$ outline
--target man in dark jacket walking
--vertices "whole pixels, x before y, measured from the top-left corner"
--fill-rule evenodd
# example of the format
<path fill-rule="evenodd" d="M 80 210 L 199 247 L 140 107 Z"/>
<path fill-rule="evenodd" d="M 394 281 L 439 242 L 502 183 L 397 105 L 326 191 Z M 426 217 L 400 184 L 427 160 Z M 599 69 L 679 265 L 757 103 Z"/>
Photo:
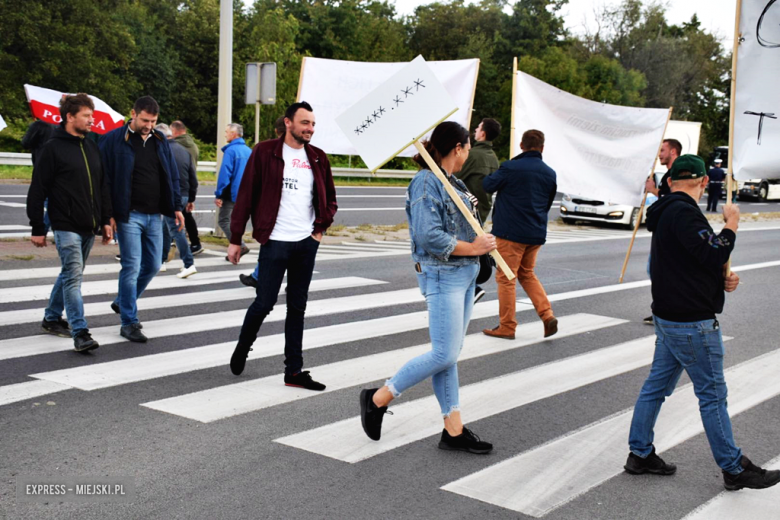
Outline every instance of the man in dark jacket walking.
<path fill-rule="evenodd" d="M 484 118 L 474 132 L 474 143 L 470 150 L 468 158 L 460 171 L 455 173 L 456 177 L 464 182 L 468 189 L 478 200 L 478 209 L 482 225 L 486 222 L 492 206 L 492 196 L 485 191 L 483 184 L 484 178 L 499 169 L 499 161 L 493 149 L 492 141 L 499 136 L 501 129 L 500 123 L 493 118 Z"/>
<path fill-rule="evenodd" d="M 716 235 L 697 205 L 707 187 L 708 179 L 703 161 L 695 155 L 683 155 L 676 160 L 670 170 L 671 192 L 652 205 L 648 212 L 647 226 L 652 233 L 650 268 L 651 272 L 654 322 L 657 339 L 652 365 L 635 406 L 629 436 L 630 453 L 624 467 L 628 473 L 670 475 L 676 471 L 676 466 L 665 462 L 657 454 L 653 444 L 655 423 L 665 398 L 671 395 L 684 369 L 690 378 L 699 401 L 700 415 L 713 456 L 721 469 L 726 489 L 765 488 L 780 483 L 780 471 L 766 471 L 754 465 L 735 444 L 727 404 L 727 389 L 723 369 L 725 351 L 720 326 L 716 316 L 723 311 L 725 292 L 735 291 L 740 279 L 734 272 L 726 276 L 726 265 L 734 248 L 739 219 L 739 208 L 734 205 L 724 207 L 723 213 L 726 223 L 721 233 Z"/>
<path fill-rule="evenodd" d="M 137 300 L 160 268 L 162 249 L 162 224 L 161 215 L 175 219 L 175 224 L 182 230 L 184 223 L 179 185 L 178 168 L 166 138 L 159 132 L 153 129 L 159 115 L 159 106 L 153 98 L 145 96 L 136 100 L 129 123 L 106 134 L 99 143 L 103 166 L 109 183 L 114 217 L 117 226 L 121 257 L 118 296 L 111 306 L 113 310 L 121 315 L 120 335 L 134 342 L 146 342 L 147 338 L 141 331 L 142 327 L 137 315 Z"/>
<path fill-rule="evenodd" d="M 182 121 L 178 120 L 171 123 L 170 128 L 174 141 L 184 147 L 190 155 L 196 172 L 199 159 L 199 149 L 193 138 L 188 134 L 186 126 Z M 203 248 L 199 239 L 197 224 L 192 213 L 194 209 L 194 199 L 190 199 L 183 212 L 185 219 L 185 226 L 190 243 L 190 248 L 193 255 L 197 255 L 203 252 Z"/>
<path fill-rule="evenodd" d="M 112 238 L 110 195 L 103 175 L 98 147 L 93 141 L 85 139 L 93 123 L 94 104 L 88 95 L 80 93 L 62 98 L 60 109 L 63 124 L 56 129 L 36 160 L 35 173 L 27 197 L 27 212 L 32 228 L 31 242 L 37 247 L 46 247 L 43 201 L 49 199 L 48 209 L 62 268 L 52 290 L 42 325 L 44 332 L 60 336 L 73 338 L 75 350 L 81 352 L 96 349 L 100 345 L 90 336 L 85 317 L 81 289 L 83 271 L 94 241 L 95 233 L 102 233 L 104 245 Z M 70 323 L 61 317 L 64 310 Z"/>
<path fill-rule="evenodd" d="M 307 371 L 303 371 L 302 345 L 305 309 L 317 251 L 323 234 L 332 223 L 337 207 L 335 192 L 329 160 L 323 151 L 309 144 L 314 131 L 315 120 L 312 107 L 306 101 L 291 104 L 285 114 L 286 133 L 283 137 L 262 142 L 255 146 L 246 166 L 231 219 L 231 238 L 227 258 L 236 265 L 241 257 L 241 239 L 251 214 L 253 225 L 253 237 L 261 244 L 259 277 L 255 300 L 247 311 L 238 342 L 230 362 L 231 371 L 237 376 L 243 372 L 248 354 L 265 318 L 275 304 L 286 271 L 287 275 L 287 315 L 285 325 L 285 385 L 321 391 L 326 386 L 313 380 Z"/>
<path fill-rule="evenodd" d="M 166 124 L 157 124 L 156 129 L 166 136 L 178 168 L 178 172 L 182 205 L 184 214 L 193 207 L 198 185 L 197 177 L 191 156 L 185 148 L 173 140 L 170 127 Z M 160 271 L 167 270 L 166 266 L 171 248 L 171 238 L 173 238 L 184 266 L 176 275 L 183 279 L 197 273 L 192 253 L 185 232 L 177 229 L 174 220 L 168 217 L 164 217 L 163 228 L 163 234 L 162 265 Z"/>
<path fill-rule="evenodd" d="M 534 272 L 536 258 L 541 247 L 546 241 L 548 214 L 557 190 L 556 172 L 543 162 L 544 134 L 537 130 L 528 130 L 523 134 L 520 146 L 523 153 L 511 160 L 504 162 L 497 171 L 484 179 L 483 186 L 488 193 L 498 192 L 494 208 L 492 233 L 496 238 L 497 248 L 532 302 L 537 313 L 544 325 L 544 338 L 557 333 L 557 322 L 544 289 Z M 505 339 L 514 339 L 517 325 L 516 314 L 516 282 L 507 278 L 499 269 L 496 273 L 499 303 L 499 327 L 483 330 L 484 334 Z"/>

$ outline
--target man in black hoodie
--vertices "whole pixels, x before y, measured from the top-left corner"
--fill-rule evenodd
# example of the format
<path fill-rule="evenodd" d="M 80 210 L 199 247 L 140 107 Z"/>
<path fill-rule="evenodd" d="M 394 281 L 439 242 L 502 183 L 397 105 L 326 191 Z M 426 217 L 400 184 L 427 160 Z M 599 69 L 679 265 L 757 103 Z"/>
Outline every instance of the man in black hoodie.
<path fill-rule="evenodd" d="M 46 247 L 43 204 L 48 197 L 48 211 L 55 237 L 56 245 L 62 264 L 62 270 L 54 285 L 42 324 L 44 332 L 64 337 L 72 337 L 76 351 L 82 352 L 98 348 L 98 344 L 90 335 L 85 318 L 81 290 L 82 276 L 85 264 L 94 242 L 95 233 L 102 232 L 104 244 L 111 240 L 111 203 L 108 188 L 104 180 L 98 147 L 94 142 L 85 138 L 92 126 L 94 106 L 88 95 L 80 94 L 62 97 L 60 109 L 63 124 L 56 129 L 36 161 L 35 172 L 27 197 L 27 212 L 32 228 L 31 242 L 37 247 Z M 62 318 L 63 309 L 67 314 L 70 324 Z"/>
<path fill-rule="evenodd" d="M 727 408 L 727 390 L 723 370 L 724 348 L 720 327 L 715 315 L 722 312 L 725 298 L 724 292 L 732 292 L 738 287 L 739 277 L 734 273 L 727 274 L 726 264 L 734 247 L 739 219 L 739 208 L 733 205 L 725 206 L 723 212 L 726 223 L 720 234 L 715 234 L 697 204 L 707 188 L 708 180 L 703 160 L 694 155 L 683 155 L 675 161 L 670 171 L 671 193 L 653 204 L 648 212 L 647 227 L 653 232 L 650 264 L 653 302 L 652 306 L 657 340 L 652 366 L 635 406 L 629 437 L 630 454 L 624 468 L 630 474 L 651 473 L 671 476 L 676 470 L 676 465 L 665 463 L 656 453 L 653 443 L 655 422 L 666 397 L 671 395 L 683 371 L 689 375 L 699 402 L 700 416 L 714 457 L 723 474 L 725 489 L 767 488 L 780 482 L 780 471 L 766 471 L 754 465 L 735 444 Z"/>

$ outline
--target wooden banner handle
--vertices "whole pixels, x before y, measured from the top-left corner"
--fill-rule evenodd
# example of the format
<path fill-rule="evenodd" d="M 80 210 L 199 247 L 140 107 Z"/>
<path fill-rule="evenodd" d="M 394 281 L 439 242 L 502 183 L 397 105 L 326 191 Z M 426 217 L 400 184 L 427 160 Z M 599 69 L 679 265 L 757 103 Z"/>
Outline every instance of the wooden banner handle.
<path fill-rule="evenodd" d="M 426 162 L 431 170 L 436 176 L 477 235 L 481 236 L 485 234 L 483 229 L 457 193 L 444 174 L 424 147 L 419 140 L 414 142 L 415 147 Z M 497 250 L 494 250 L 489 252 L 498 266 L 509 280 L 513 280 L 515 277 L 511 270 Z"/>
<path fill-rule="evenodd" d="M 635 240 L 643 215 L 647 197 L 647 189 L 645 188 L 643 199 L 639 210 L 639 214 L 633 232 L 632 236 L 624 261 L 619 280 L 619 284 L 623 282 L 624 277 Z M 673 107 L 670 107 L 669 110 L 661 141 L 653 161 L 648 179 L 654 179 L 654 175 L 655 163 L 660 153 L 661 148 L 665 139 L 665 133 L 672 115 Z"/>

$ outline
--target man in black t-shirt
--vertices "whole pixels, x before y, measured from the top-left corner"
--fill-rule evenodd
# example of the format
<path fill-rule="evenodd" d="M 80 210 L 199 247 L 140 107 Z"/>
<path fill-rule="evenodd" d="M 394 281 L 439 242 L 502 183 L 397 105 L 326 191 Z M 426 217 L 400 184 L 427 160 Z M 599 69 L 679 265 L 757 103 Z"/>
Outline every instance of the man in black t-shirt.
<path fill-rule="evenodd" d="M 142 327 L 137 316 L 137 300 L 160 269 L 162 252 L 162 216 L 173 218 L 180 231 L 184 225 L 178 168 L 166 138 L 154 129 L 159 113 L 159 106 L 153 98 L 145 96 L 137 100 L 131 113 L 132 120 L 128 124 L 105 135 L 99 144 L 103 166 L 109 180 L 121 254 L 121 266 L 118 296 L 111 306 L 113 310 L 121 315 L 121 335 L 133 342 L 144 342 L 148 339 L 141 331 Z"/>

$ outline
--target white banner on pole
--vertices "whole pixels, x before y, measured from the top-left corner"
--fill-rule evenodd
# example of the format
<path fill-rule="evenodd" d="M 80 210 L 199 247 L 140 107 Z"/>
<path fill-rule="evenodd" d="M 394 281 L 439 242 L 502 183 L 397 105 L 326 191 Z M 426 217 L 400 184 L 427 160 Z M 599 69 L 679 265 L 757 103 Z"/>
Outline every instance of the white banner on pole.
<path fill-rule="evenodd" d="M 671 120 L 668 124 L 667 128 L 664 134 L 664 139 L 676 139 L 681 143 L 682 149 L 681 154 L 697 154 L 699 146 L 702 122 L 678 121 Z M 667 170 L 666 166 L 661 165 L 657 158 L 656 160 L 654 172 L 661 172 L 665 173 Z"/>
<path fill-rule="evenodd" d="M 422 57 L 418 56 L 395 74 L 337 117 L 335 121 L 371 171 L 377 169 L 424 135 L 433 127 L 457 111 L 458 107 Z"/>
<path fill-rule="evenodd" d="M 358 155 L 357 150 L 336 123 L 336 117 L 343 113 L 353 105 L 407 66 L 408 62 L 377 63 L 334 60 L 308 57 L 303 61 L 298 99 L 309 102 L 313 107 L 316 120 L 316 130 L 310 143 L 331 154 Z M 478 59 L 426 62 L 437 78 L 457 105 L 458 111 L 449 119 L 469 128 L 471 112 L 479 63 Z M 397 155 L 410 157 L 418 152 L 411 147 Z"/>
<path fill-rule="evenodd" d="M 2 116 L 0 114 L 0 131 L 1 131 L 7 127 L 7 126 Z"/>
<path fill-rule="evenodd" d="M 669 109 L 653 109 L 617 106 L 591 101 L 565 92 L 522 72 L 517 72 L 516 97 L 513 115 L 516 132 L 512 146 L 513 156 L 520 153 L 520 142 L 523 132 L 532 129 L 541 130 L 545 135 L 544 161 L 557 172 L 558 191 L 614 203 L 639 206 L 644 192 L 644 183 L 653 166 L 669 113 Z"/>
<path fill-rule="evenodd" d="M 777 93 L 780 80 L 780 3 L 771 0 L 741 2 L 740 26 L 737 37 L 743 38 L 737 50 L 735 109 L 733 127 L 733 164 L 736 179 L 743 180 L 762 178 L 780 178 L 780 98 Z"/>

